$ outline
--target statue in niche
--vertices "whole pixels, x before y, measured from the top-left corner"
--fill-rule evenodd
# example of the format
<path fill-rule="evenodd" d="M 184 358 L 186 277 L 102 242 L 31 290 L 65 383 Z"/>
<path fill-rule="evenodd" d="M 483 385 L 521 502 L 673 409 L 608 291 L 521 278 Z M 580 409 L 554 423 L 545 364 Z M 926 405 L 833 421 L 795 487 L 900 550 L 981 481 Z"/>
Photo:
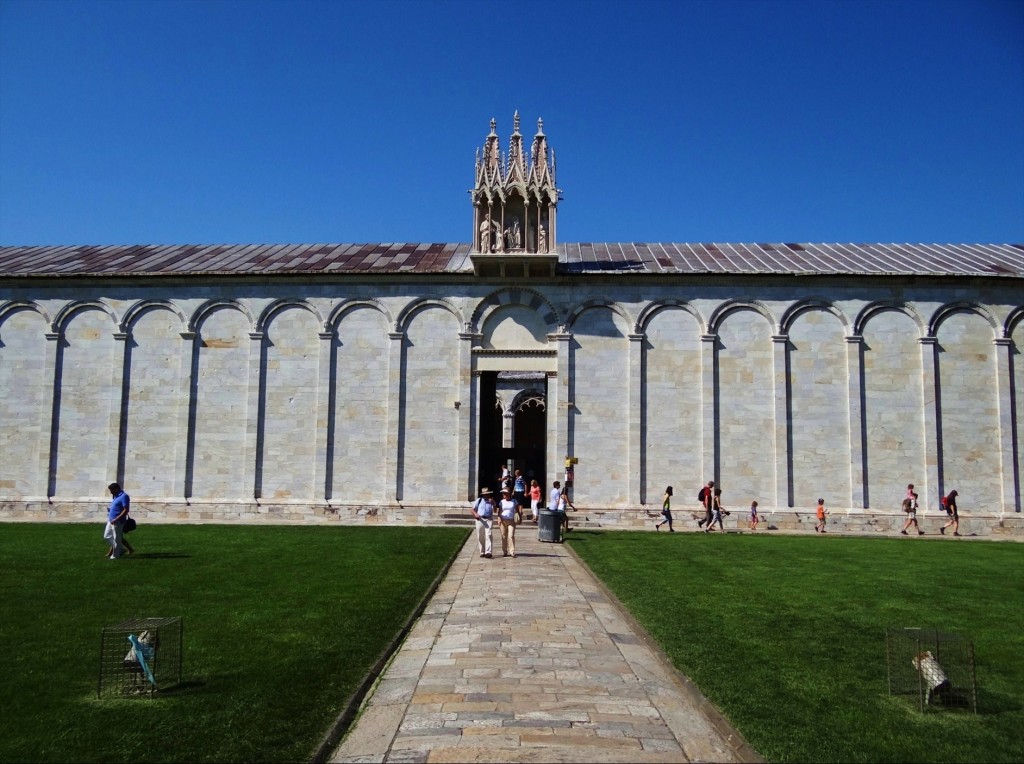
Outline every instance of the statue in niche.
<path fill-rule="evenodd" d="M 539 225 L 538 236 L 538 242 L 537 253 L 546 253 L 548 250 L 546 229 L 543 223 Z"/>
<path fill-rule="evenodd" d="M 506 248 L 512 250 L 521 249 L 521 233 L 519 225 L 518 218 L 513 218 L 512 224 L 505 229 Z"/>
<path fill-rule="evenodd" d="M 489 253 L 491 250 L 491 229 L 492 227 L 490 222 L 486 217 L 482 219 L 479 228 L 479 237 L 480 235 L 479 248 L 479 252 Z"/>

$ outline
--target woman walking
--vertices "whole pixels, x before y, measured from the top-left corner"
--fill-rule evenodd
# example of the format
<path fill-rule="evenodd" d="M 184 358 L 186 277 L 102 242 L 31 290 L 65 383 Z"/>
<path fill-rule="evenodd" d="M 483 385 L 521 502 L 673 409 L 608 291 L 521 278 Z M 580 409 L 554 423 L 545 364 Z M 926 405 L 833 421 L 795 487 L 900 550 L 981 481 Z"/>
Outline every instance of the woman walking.
<path fill-rule="evenodd" d="M 521 508 L 516 500 L 512 496 L 512 491 L 506 487 L 501 490 L 502 497 L 499 503 L 499 519 L 503 556 L 515 558 L 515 530 L 517 522 L 522 522 L 522 515 Z"/>
<path fill-rule="evenodd" d="M 759 523 L 758 507 L 758 503 L 756 500 L 752 502 L 750 510 L 750 521 L 749 526 L 750 530 L 756 530 Z"/>
<path fill-rule="evenodd" d="M 541 488 L 537 480 L 535 479 L 531 480 L 530 493 L 532 520 L 535 524 L 538 522 L 540 508 L 540 504 L 542 496 Z"/>
<path fill-rule="evenodd" d="M 671 512 L 671 498 L 673 494 L 673 490 L 672 486 L 668 486 L 665 491 L 663 502 L 663 507 L 661 513 L 664 519 L 660 522 L 656 523 L 656 530 L 660 530 L 660 527 L 667 522 L 670 532 L 674 532 L 673 524 L 673 520 Z"/>

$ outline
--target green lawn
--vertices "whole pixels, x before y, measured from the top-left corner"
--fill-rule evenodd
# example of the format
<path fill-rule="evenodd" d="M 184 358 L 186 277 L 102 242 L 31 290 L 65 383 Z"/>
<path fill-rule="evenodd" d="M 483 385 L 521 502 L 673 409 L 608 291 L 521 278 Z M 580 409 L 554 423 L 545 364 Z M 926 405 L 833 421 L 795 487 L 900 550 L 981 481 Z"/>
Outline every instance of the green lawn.
<path fill-rule="evenodd" d="M 129 537 L 138 553 L 115 562 L 103 558 L 102 523 L 87 525 L 3 524 L 0 537 L 0 761 L 306 761 L 358 685 L 467 537 L 467 530 L 443 528 L 287 527 L 143 525 Z M 131 618 L 181 615 L 184 623 L 184 685 L 154 699 L 96 700 L 101 629 Z"/>
<path fill-rule="evenodd" d="M 938 540 L 820 537 L 586 532 L 577 529 L 568 539 L 574 549 L 628 608 L 674 661 L 768 761 L 879 762 L 1024 762 L 1024 544 Z M 975 645 L 979 704 L 978 715 L 955 711 L 921 714 L 909 702 L 888 695 L 885 630 L 890 627 L 931 627 L 968 636 Z"/>

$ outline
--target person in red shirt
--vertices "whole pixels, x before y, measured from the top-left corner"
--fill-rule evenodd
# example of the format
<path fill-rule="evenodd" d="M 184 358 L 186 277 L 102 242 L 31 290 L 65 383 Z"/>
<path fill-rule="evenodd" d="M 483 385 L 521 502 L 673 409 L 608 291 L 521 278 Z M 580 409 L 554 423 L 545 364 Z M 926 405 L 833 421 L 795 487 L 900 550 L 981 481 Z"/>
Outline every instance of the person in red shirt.
<path fill-rule="evenodd" d="M 952 490 L 947 496 L 942 499 L 942 505 L 948 516 L 950 518 L 948 522 L 940 528 L 940 533 L 945 534 L 945 529 L 953 525 L 954 536 L 961 536 L 958 531 L 959 527 L 958 510 L 956 500 L 958 493 L 956 490 Z"/>

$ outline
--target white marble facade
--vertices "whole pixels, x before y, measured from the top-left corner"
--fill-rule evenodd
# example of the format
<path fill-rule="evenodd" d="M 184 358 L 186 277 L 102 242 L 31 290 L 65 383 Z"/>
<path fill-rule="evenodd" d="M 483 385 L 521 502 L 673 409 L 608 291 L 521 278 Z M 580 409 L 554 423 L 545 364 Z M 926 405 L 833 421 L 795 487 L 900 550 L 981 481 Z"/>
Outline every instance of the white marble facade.
<path fill-rule="evenodd" d="M 638 524 L 670 483 L 684 507 L 703 482 L 714 477 L 723 487 L 725 505 L 742 511 L 756 498 L 763 512 L 809 512 L 820 495 L 835 513 L 893 513 L 910 481 L 917 485 L 923 505 L 933 509 L 940 491 L 958 490 L 963 514 L 989 517 L 989 525 L 1019 518 L 1024 375 L 1024 309 L 1013 283 L 970 288 L 953 279 L 897 288 L 836 279 L 760 287 L 757 277 L 647 281 L 419 283 L 394 279 L 270 284 L 241 277 L 213 284 L 160 286 L 144 279 L 2 289 L 0 304 L 0 518 L 93 518 L 109 481 L 118 480 L 154 517 L 185 521 L 222 520 L 429 522 L 463 507 L 478 487 L 479 369 L 545 372 L 548 474 L 559 472 L 566 453 L 577 457 L 575 503 L 601 509 L 606 526 Z"/>

